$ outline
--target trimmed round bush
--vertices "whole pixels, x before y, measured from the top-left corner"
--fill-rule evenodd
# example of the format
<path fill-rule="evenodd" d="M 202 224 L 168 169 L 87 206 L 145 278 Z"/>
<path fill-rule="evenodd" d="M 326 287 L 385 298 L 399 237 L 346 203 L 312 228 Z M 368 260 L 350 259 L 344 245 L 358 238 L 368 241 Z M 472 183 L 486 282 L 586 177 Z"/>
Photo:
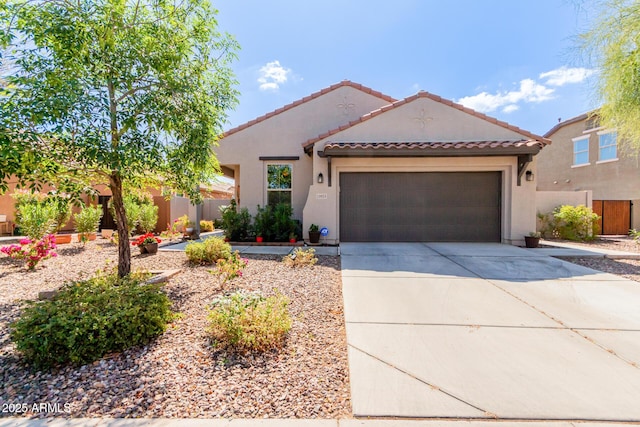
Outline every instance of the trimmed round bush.
<path fill-rule="evenodd" d="M 216 263 L 220 259 L 228 259 L 231 255 L 231 245 L 226 242 L 221 237 L 213 237 L 205 239 L 201 242 L 192 242 L 186 245 L 185 252 L 188 259 L 192 264 L 205 265 L 211 265 Z"/>
<path fill-rule="evenodd" d="M 60 364 L 86 364 L 99 359 L 106 354 L 149 342 L 151 338 L 163 333 L 167 324 L 175 318 L 170 309 L 171 301 L 160 289 L 160 285 L 143 284 L 145 278 L 141 275 L 132 275 L 119 280 L 115 274 L 98 276 L 85 281 L 73 282 L 64 285 L 52 300 L 30 302 L 18 320 L 11 325 L 11 338 L 15 343 L 17 349 L 28 362 L 39 368 L 46 368 Z"/>

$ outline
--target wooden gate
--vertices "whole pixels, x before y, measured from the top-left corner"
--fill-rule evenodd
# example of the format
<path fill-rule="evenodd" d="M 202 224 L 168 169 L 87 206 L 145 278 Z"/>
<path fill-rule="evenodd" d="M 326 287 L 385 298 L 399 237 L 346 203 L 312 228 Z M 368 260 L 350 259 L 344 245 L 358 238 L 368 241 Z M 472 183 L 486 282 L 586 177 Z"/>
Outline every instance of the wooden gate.
<path fill-rule="evenodd" d="M 600 234 L 607 235 L 627 235 L 631 227 L 631 201 L 627 200 L 593 200 L 593 211 L 601 217 L 600 222 Z"/>

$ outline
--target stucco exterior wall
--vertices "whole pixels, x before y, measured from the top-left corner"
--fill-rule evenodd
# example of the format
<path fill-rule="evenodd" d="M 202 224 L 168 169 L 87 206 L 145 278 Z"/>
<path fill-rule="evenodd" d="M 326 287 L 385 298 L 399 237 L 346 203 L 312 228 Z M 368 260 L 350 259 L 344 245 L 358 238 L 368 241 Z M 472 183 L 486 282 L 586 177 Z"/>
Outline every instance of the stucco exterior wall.
<path fill-rule="evenodd" d="M 310 187 L 314 181 L 313 160 L 303 152 L 302 143 L 327 131 L 348 123 L 373 110 L 388 104 L 387 101 L 349 86 L 343 86 L 318 97 L 223 138 L 215 149 L 220 165 L 228 165 L 236 170 L 236 188 L 239 206 L 248 208 L 251 214 L 255 215 L 257 205 L 263 206 L 267 203 L 266 182 L 266 170 L 269 163 L 284 164 L 289 163 L 293 165 L 292 176 L 292 205 L 295 218 L 302 219 L 303 210 Z M 300 160 L 264 161 L 258 160 L 260 156 L 298 156 Z"/>
<path fill-rule="evenodd" d="M 592 191 L 587 190 L 585 191 L 540 191 L 536 192 L 536 205 L 538 213 L 546 214 L 552 212 L 557 207 L 563 205 L 570 205 L 574 206 L 583 205 L 591 208 L 593 205 L 592 201 L 593 201 Z"/>
<path fill-rule="evenodd" d="M 599 141 L 597 132 L 604 129 L 586 130 L 586 119 L 559 128 L 555 133 L 548 136 L 553 142 L 538 155 L 539 166 L 538 171 L 538 190 L 545 191 L 571 191 L 592 190 L 594 200 L 632 200 L 640 198 L 640 161 L 637 154 L 631 154 L 618 143 L 618 160 L 603 162 L 599 162 Z M 582 166 L 573 167 L 573 138 L 589 135 L 589 164 Z"/>

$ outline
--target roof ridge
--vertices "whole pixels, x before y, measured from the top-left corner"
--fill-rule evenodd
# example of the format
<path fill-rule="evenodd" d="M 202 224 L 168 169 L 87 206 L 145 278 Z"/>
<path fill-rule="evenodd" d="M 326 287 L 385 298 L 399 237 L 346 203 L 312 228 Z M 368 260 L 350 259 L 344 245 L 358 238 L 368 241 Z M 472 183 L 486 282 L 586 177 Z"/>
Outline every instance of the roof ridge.
<path fill-rule="evenodd" d="M 522 135 L 549 145 L 551 141 L 544 137 L 530 132 L 508 123 L 489 116 L 434 94 L 421 90 L 415 94 L 382 107 L 365 114 L 359 118 L 352 121 L 347 124 L 331 130 L 317 136 L 306 141 L 302 144 L 303 148 L 307 149 L 315 143 L 332 135 L 368 120 L 378 115 L 420 98 L 427 98 L 459 110 L 489 122 L 518 133 Z"/>
<path fill-rule="evenodd" d="M 598 109 L 592 110 L 566 120 L 560 122 L 555 125 L 543 135 L 546 139 L 547 138 L 561 128 L 567 125 L 588 119 L 590 115 L 595 115 L 599 111 L 599 107 Z"/>
<path fill-rule="evenodd" d="M 350 87 L 392 103 L 396 101 L 396 99 L 359 83 L 356 83 L 346 79 L 331 85 L 279 108 L 233 128 L 223 133 L 222 138 L 229 136 L 240 131 L 270 118 L 297 106 L 310 101 L 320 96 L 342 87 Z"/>

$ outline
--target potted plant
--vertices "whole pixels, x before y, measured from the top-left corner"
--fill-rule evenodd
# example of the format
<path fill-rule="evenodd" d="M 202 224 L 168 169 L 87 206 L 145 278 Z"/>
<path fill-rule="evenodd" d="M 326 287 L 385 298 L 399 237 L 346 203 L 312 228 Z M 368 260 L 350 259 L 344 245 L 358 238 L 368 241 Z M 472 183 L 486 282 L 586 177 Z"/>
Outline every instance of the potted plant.
<path fill-rule="evenodd" d="M 132 242 L 132 245 L 138 246 L 141 254 L 147 253 L 150 254 L 156 254 L 158 249 L 158 245 L 162 240 L 156 237 L 150 232 L 140 236 Z"/>
<path fill-rule="evenodd" d="M 309 228 L 309 239 L 310 243 L 319 243 L 320 236 L 321 234 L 319 230 L 319 226 L 315 224 L 311 224 Z"/>
<path fill-rule="evenodd" d="M 96 232 L 99 228 L 100 220 L 102 216 L 102 205 L 96 206 L 88 206 L 83 208 L 79 213 L 75 214 L 74 218 L 76 229 L 78 233 L 78 241 L 85 243 L 89 240 L 96 240 Z"/>
<path fill-rule="evenodd" d="M 528 248 L 536 248 L 539 246 L 539 242 L 541 237 L 541 233 L 539 232 L 530 232 L 528 236 L 525 236 L 525 246 Z"/>
<path fill-rule="evenodd" d="M 257 233 L 259 234 L 256 234 L 256 242 L 261 243 L 263 242 L 263 235 L 262 237 L 261 233 Z"/>
<path fill-rule="evenodd" d="M 289 242 L 292 243 L 296 243 L 297 239 L 297 237 L 295 233 L 291 232 L 289 234 Z"/>

